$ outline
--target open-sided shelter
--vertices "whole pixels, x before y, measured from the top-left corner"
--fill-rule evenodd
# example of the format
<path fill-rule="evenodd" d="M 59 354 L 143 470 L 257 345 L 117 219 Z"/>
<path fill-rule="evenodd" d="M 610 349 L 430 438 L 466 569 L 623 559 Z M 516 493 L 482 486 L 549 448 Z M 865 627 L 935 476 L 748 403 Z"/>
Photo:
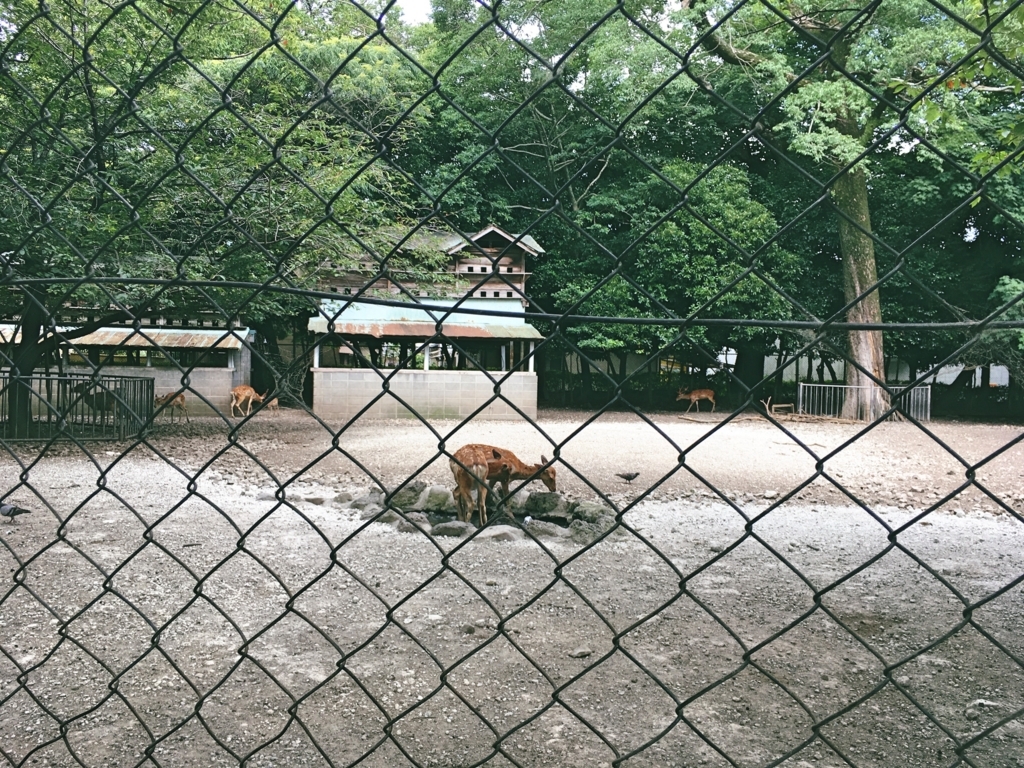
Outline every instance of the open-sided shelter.
<path fill-rule="evenodd" d="M 361 413 L 372 418 L 420 416 L 463 419 L 487 404 L 481 414 L 485 418 L 519 418 L 519 412 L 536 417 L 537 380 L 534 368 L 534 348 L 542 336 L 522 315 L 526 306 L 525 293 L 529 261 L 545 252 L 531 236 L 510 234 L 492 225 L 467 238 L 444 232 L 426 233 L 411 245 L 421 252 L 433 250 L 444 256 L 434 274 L 419 272 L 405 279 L 391 271 L 389 278 L 374 275 L 372 264 L 364 271 L 350 270 L 325 283 L 339 298 L 322 300 L 319 315 L 310 319 L 308 329 L 318 335 L 313 360 L 313 410 L 319 415 L 349 418 Z M 505 315 L 482 314 L 488 311 L 509 313 Z M 497 386 L 500 397 L 493 400 Z"/>

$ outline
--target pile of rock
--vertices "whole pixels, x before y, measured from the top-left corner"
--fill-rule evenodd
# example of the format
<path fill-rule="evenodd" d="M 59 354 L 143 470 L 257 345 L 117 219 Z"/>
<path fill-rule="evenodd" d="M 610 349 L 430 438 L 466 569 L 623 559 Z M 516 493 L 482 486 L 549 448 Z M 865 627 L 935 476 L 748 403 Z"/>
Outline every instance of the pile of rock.
<path fill-rule="evenodd" d="M 556 492 L 522 492 L 512 498 L 502 510 L 495 507 L 495 514 L 510 519 L 516 525 L 492 524 L 476 535 L 476 540 L 511 541 L 524 538 L 524 529 L 537 538 L 568 539 L 581 544 L 588 544 L 615 524 L 615 511 L 600 502 L 571 500 Z M 370 491 L 346 506 L 359 511 L 360 519 L 392 525 L 400 532 L 421 532 L 436 536 L 466 537 L 478 530 L 473 524 L 454 520 L 437 521 L 437 517 L 455 517 L 456 508 L 451 490 L 443 486 L 430 486 L 415 480 L 396 493 L 385 508 L 385 499 L 379 491 Z"/>

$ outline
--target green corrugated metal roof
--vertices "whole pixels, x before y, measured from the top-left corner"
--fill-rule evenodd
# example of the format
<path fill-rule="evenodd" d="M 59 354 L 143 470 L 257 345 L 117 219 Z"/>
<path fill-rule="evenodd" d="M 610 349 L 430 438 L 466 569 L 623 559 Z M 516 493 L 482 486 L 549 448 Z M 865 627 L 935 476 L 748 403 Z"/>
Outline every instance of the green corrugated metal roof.
<path fill-rule="evenodd" d="M 334 324 L 335 333 L 345 336 L 367 336 L 375 338 L 408 338 L 427 339 L 435 336 L 437 332 L 435 324 L 427 322 L 387 322 L 379 321 L 347 322 L 339 321 Z M 449 338 L 467 338 L 505 340 L 511 339 L 538 340 L 545 338 L 536 328 L 527 324 L 506 325 L 486 324 L 458 324 L 444 323 L 442 327 L 442 335 Z M 326 334 L 328 330 L 327 318 L 320 316 L 309 319 L 308 329 L 316 333 Z"/>

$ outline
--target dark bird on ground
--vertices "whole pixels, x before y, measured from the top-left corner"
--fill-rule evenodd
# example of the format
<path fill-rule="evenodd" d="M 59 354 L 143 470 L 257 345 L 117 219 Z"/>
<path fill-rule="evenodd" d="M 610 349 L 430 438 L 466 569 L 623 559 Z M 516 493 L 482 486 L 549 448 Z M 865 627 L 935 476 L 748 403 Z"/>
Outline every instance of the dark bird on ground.
<path fill-rule="evenodd" d="M 617 476 L 623 479 L 628 483 L 631 484 L 632 481 L 639 476 L 640 472 L 630 472 L 628 473 L 617 473 Z"/>
<path fill-rule="evenodd" d="M 30 513 L 30 510 L 22 508 L 9 504 L 3 503 L 5 504 L 0 504 L 0 515 L 4 516 L 13 521 L 17 515 L 26 514 Z"/>

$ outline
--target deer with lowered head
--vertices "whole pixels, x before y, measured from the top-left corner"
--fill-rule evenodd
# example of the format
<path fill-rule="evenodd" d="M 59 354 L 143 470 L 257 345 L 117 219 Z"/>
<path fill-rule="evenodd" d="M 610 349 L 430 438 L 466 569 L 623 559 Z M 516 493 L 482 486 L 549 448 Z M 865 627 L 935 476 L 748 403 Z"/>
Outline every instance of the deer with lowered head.
<path fill-rule="evenodd" d="M 183 392 L 172 392 L 160 396 L 156 396 L 154 402 L 155 408 L 159 410 L 164 407 L 168 408 L 171 421 L 173 424 L 175 408 L 185 414 L 186 420 L 190 422 L 188 411 L 185 402 L 185 397 Z"/>
<path fill-rule="evenodd" d="M 236 406 L 241 416 L 242 406 L 243 402 L 247 404 L 247 408 L 244 416 L 250 416 L 254 400 L 257 403 L 262 403 L 267 393 L 259 394 L 250 385 L 241 385 L 234 387 L 231 391 L 231 414 L 234 418 Z"/>
<path fill-rule="evenodd" d="M 488 490 L 492 491 L 496 483 L 501 482 L 503 497 L 508 497 L 510 480 L 540 479 L 550 491 L 556 491 L 556 472 L 554 467 L 544 465 L 548 463 L 543 455 L 540 464 L 526 464 L 507 449 L 481 444 L 469 444 L 459 449 L 453 456 L 459 460 L 450 462 L 457 485 L 455 496 L 461 515 L 465 513 L 465 522 L 471 517 L 472 488 L 475 483 L 478 487 L 477 503 L 482 526 L 486 523 L 486 494 Z M 472 469 L 472 478 L 468 472 L 461 465 Z"/>
<path fill-rule="evenodd" d="M 553 466 L 544 467 L 548 462 L 547 458 L 542 455 L 540 464 L 525 464 L 509 450 L 490 446 L 481 446 L 497 452 L 501 455 L 488 461 L 488 470 L 487 479 L 492 490 L 496 482 L 501 482 L 503 497 L 507 497 L 509 492 L 509 481 L 514 480 L 521 480 L 538 479 L 544 483 L 548 490 L 554 492 L 556 488 L 556 472 Z"/>
<path fill-rule="evenodd" d="M 709 400 L 712 404 L 712 412 L 714 412 L 715 406 L 715 392 L 711 389 L 699 389 L 686 392 L 681 388 L 679 388 L 676 401 L 678 401 L 686 399 L 690 401 L 690 405 L 687 410 L 687 413 L 697 403 L 697 410 L 699 413 L 699 400 Z"/>

